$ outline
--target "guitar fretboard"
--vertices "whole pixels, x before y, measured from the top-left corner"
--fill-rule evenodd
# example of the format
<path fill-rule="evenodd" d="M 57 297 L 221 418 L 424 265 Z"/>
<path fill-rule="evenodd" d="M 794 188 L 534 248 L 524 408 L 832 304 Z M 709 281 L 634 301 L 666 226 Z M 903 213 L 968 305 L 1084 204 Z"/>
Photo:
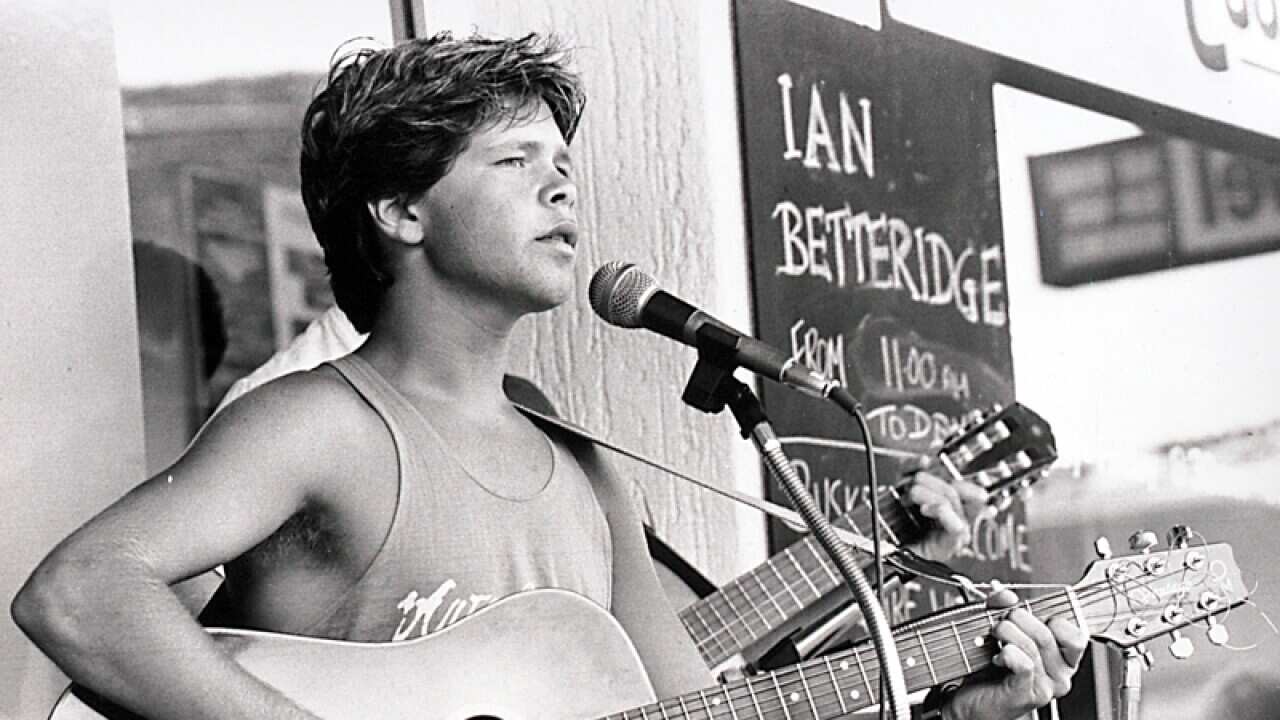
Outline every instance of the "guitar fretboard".
<path fill-rule="evenodd" d="M 741 681 L 691 693 L 608 716 L 605 720 L 823 720 L 839 716 L 880 702 L 880 666 L 874 646 L 866 642 L 854 649 L 809 661 L 784 670 L 754 676 Z M 968 606 L 930 617 L 894 632 L 908 693 L 955 681 L 990 666 L 999 647 L 990 634 L 1005 612 L 980 606 Z M 1055 593 L 1023 604 L 1042 620 L 1059 615 L 1075 615 L 1069 591 Z"/>

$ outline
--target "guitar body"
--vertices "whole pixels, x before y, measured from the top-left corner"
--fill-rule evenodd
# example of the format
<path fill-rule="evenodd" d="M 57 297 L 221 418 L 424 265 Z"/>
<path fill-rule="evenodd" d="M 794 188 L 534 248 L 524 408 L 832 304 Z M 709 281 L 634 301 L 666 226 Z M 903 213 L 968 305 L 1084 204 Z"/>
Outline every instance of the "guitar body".
<path fill-rule="evenodd" d="M 871 705 L 878 696 L 880 658 L 871 642 L 784 669 L 753 675 L 657 702 L 635 650 L 612 617 L 586 599 L 564 590 L 540 590 L 514 595 L 435 635 L 401 644 L 359 644 L 250 632 L 213 631 L 220 645 L 250 671 L 323 717 L 341 718 L 470 720 L 601 717 L 682 720 L 754 718 L 758 720 L 834 720 Z M 1178 544 L 1166 550 L 1094 561 L 1078 584 L 1022 602 L 1028 611 L 1047 621 L 1055 617 L 1075 622 L 1094 639 L 1129 648 L 1225 611 L 1246 601 L 1245 585 L 1228 544 L 1190 544 L 1191 531 L 1180 525 Z M 908 693 L 947 684 L 991 668 L 1000 649 L 991 632 L 1004 612 L 979 603 L 926 617 L 894 633 Z M 123 720 L 133 716 L 101 712 L 68 692 L 55 707 L 50 720 Z M 1225 628 L 1210 623 L 1210 642 L 1225 643 Z"/>
<path fill-rule="evenodd" d="M 654 694 L 637 652 L 614 618 L 590 600 L 564 590 L 538 590 L 515 594 L 438 633 L 415 640 L 396 643 L 356 643 L 250 631 L 211 629 L 220 647 L 254 675 L 323 717 L 381 720 L 435 718 L 453 720 L 481 717 L 506 718 L 591 718 L 654 701 Z M 122 720 L 133 716 L 81 699 L 74 688 L 67 691 L 54 707 L 49 720 Z"/>

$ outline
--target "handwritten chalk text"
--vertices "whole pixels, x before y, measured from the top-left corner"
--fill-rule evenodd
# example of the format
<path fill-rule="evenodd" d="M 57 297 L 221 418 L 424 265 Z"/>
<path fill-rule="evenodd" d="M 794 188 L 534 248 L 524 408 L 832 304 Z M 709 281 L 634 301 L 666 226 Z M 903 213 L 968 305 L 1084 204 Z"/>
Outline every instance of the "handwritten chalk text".
<path fill-rule="evenodd" d="M 841 288 L 853 286 L 906 293 L 913 302 L 937 306 L 953 305 L 962 317 L 970 323 L 999 327 L 1007 325 L 1002 246 L 992 245 L 975 250 L 972 246 L 954 251 L 942 235 L 922 226 L 913 227 L 902 218 L 862 211 L 855 213 L 848 204 L 832 211 L 820 206 L 801 207 L 790 200 L 776 203 L 771 217 L 779 223 L 782 263 L 775 266 L 775 274 L 790 277 L 813 277 Z"/>

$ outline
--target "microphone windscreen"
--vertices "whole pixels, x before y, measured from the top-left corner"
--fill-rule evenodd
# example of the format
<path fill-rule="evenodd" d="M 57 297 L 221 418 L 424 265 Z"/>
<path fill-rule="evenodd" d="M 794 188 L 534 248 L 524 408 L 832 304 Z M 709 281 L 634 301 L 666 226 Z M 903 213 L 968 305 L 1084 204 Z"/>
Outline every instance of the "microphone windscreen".
<path fill-rule="evenodd" d="M 589 285 L 588 292 L 590 304 L 597 315 L 609 323 L 623 328 L 637 328 L 642 326 L 641 317 L 644 302 L 651 294 L 656 283 L 654 279 L 630 263 L 619 261 L 610 261 L 599 267 Z"/>

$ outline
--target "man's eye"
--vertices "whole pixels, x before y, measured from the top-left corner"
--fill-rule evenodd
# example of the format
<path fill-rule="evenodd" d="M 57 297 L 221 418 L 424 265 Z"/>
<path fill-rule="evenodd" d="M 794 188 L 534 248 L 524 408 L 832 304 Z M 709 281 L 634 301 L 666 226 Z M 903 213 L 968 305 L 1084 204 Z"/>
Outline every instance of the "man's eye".
<path fill-rule="evenodd" d="M 526 163 L 525 157 L 509 157 L 508 158 L 504 158 L 499 161 L 499 165 L 510 165 L 518 167 L 524 167 Z"/>

